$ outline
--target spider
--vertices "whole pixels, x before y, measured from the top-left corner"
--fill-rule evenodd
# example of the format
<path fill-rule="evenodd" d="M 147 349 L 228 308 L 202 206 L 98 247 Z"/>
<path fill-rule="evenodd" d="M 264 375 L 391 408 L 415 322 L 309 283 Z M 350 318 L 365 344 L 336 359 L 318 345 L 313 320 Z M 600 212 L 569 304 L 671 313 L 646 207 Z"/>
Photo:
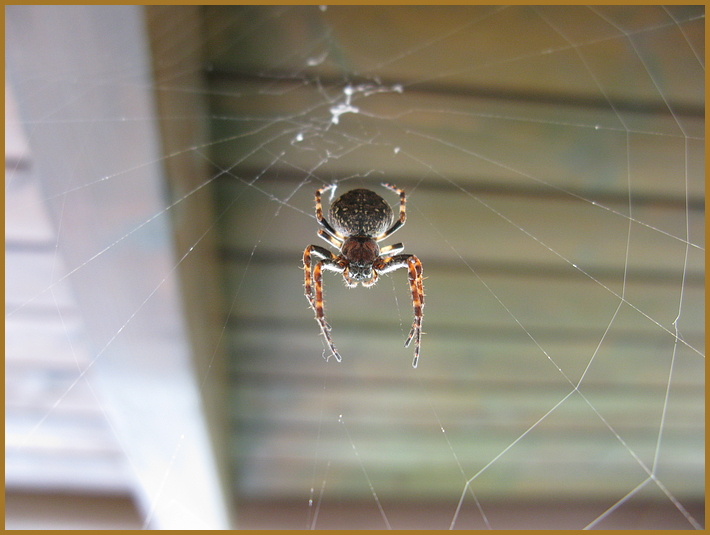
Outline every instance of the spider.
<path fill-rule="evenodd" d="M 392 224 L 394 218 L 392 209 L 384 199 L 372 191 L 365 189 L 356 189 L 346 192 L 331 204 L 329 214 L 332 225 L 324 218 L 320 194 L 336 186 L 332 185 L 318 189 L 315 194 L 316 219 L 322 228 L 317 234 L 340 251 L 337 256 L 327 249 L 316 245 L 310 245 L 304 250 L 303 265 L 305 276 L 305 293 L 316 319 L 333 355 L 339 363 L 342 359 L 335 346 L 330 333 L 331 328 L 325 319 L 322 280 L 322 269 L 342 274 L 347 287 L 354 288 L 360 283 L 366 287 L 374 286 L 380 276 L 402 268 L 407 268 L 414 311 L 414 319 L 412 327 L 404 346 L 408 347 L 413 339 L 415 343 L 413 367 L 417 367 L 420 350 L 422 311 L 424 304 L 422 265 L 418 258 L 411 254 L 399 254 L 404 248 L 402 242 L 379 248 L 378 242 L 382 241 L 404 225 L 406 218 L 406 196 L 404 191 L 391 184 L 381 184 L 386 188 L 400 195 L 399 219 Z"/>

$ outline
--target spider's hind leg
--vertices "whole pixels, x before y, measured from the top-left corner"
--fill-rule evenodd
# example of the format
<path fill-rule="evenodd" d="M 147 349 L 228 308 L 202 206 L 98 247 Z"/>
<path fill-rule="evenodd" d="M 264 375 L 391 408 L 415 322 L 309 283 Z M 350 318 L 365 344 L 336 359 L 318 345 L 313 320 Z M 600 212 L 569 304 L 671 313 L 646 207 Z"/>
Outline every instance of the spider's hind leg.
<path fill-rule="evenodd" d="M 335 230 L 325 218 L 323 212 L 321 198 L 322 192 L 336 188 L 335 184 L 334 185 L 326 186 L 317 190 L 315 194 L 315 213 L 317 221 L 328 235 L 341 241 L 344 236 Z M 329 241 L 329 239 L 321 235 L 325 239 Z M 341 246 L 335 245 L 339 248 Z"/>
<path fill-rule="evenodd" d="M 406 196 L 405 191 L 391 184 L 383 183 L 382 186 L 400 195 L 400 204 L 399 217 L 390 228 L 383 233 L 375 237 L 376 242 L 382 241 L 404 225 L 406 221 Z"/>
<path fill-rule="evenodd" d="M 331 235 L 323 229 L 320 229 L 317 234 L 320 237 L 337 248 L 340 249 L 343 245 L 343 240 L 342 240 Z"/>

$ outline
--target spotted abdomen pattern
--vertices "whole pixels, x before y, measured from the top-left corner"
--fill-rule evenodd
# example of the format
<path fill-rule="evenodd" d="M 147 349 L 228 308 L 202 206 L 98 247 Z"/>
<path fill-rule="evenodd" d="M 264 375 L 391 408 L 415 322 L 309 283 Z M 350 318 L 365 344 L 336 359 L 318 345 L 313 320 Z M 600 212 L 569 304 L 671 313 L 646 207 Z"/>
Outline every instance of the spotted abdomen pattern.
<path fill-rule="evenodd" d="M 332 203 L 329 212 L 330 221 L 335 230 L 345 236 L 361 236 L 374 237 L 383 233 L 391 226 L 393 219 L 392 209 L 384 199 L 372 191 L 365 189 L 356 189 L 347 192 Z"/>

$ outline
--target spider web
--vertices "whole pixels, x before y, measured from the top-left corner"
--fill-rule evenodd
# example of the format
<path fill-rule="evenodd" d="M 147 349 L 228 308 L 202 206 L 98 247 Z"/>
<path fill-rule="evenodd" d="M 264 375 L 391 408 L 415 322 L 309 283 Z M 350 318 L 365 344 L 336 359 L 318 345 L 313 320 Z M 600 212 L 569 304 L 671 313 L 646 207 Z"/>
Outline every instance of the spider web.
<path fill-rule="evenodd" d="M 7 322 L 52 294 L 49 309 L 63 318 L 62 298 L 54 294 L 61 282 L 85 283 L 133 238 L 149 240 L 152 232 L 198 207 L 207 191 L 214 196 L 214 212 L 166 266 L 133 265 L 140 300 L 109 324 L 76 374 L 52 393 L 50 406 L 33 417 L 19 441 L 24 448 L 75 390 L 86 384 L 99 399 L 103 382 L 91 374 L 92 365 L 112 357 L 134 330 L 151 323 L 152 305 L 177 273 L 211 241 L 219 242 L 224 308 L 206 345 L 228 347 L 234 473 L 226 476 L 243 506 L 239 518 L 258 527 L 356 528 L 385 527 L 491 528 L 542 527 L 607 528 L 641 510 L 632 527 L 659 527 L 650 509 L 661 507 L 671 528 L 703 528 L 703 478 L 704 262 L 703 118 L 691 104 L 704 85 L 703 9 L 674 7 L 614 8 L 481 7 L 441 9 L 426 27 L 411 8 L 373 9 L 371 41 L 347 33 L 348 12 L 338 6 L 276 7 L 241 6 L 203 8 L 201 41 L 182 55 L 204 53 L 203 88 L 163 79 L 147 89 L 161 95 L 199 94 L 208 110 L 157 113 L 164 123 L 198 120 L 211 126 L 210 140 L 158 150 L 159 158 L 111 162 L 112 170 L 78 178 L 42 201 L 61 206 L 75 194 L 117 184 L 122 209 L 134 202 L 132 191 L 141 191 L 135 172 L 187 156 L 209 171 L 184 191 L 174 187 L 148 218 L 115 228 L 113 240 L 61 269 L 64 207 L 57 220 L 55 269 L 30 299 L 8 304 Z M 331 360 L 302 294 L 301 251 L 317 241 L 312 192 L 326 184 L 337 184 L 336 195 L 355 187 L 373 188 L 397 209 L 397 198 L 378 185 L 392 181 L 408 193 L 408 224 L 382 245 L 399 242 L 423 261 L 427 301 L 419 369 L 411 370 L 411 349 L 401 348 L 411 322 L 411 301 L 403 271 L 382 278 L 372 290 L 347 290 L 333 274 L 325 274 L 326 315 L 344 362 Z M 71 161 L 89 160 L 87 135 L 121 138 L 146 117 L 65 116 L 59 107 L 49 116 L 20 121 L 30 144 L 43 130 L 73 137 L 75 123 L 82 126 Z M 193 436 L 168 432 L 158 451 L 164 458 L 143 514 L 148 527 Z M 67 91 L 66 102 L 103 94 L 104 87 L 133 87 L 133 71 L 106 68 Z M 37 91 L 63 91 L 73 72 L 60 79 L 18 70 L 13 75 L 35 83 Z M 175 32 L 182 17 L 165 18 L 154 11 L 157 34 Z M 214 355 L 208 355 L 197 388 L 203 395 L 210 389 Z M 486 41 L 504 28 L 517 28 L 519 44 Z M 289 513 L 277 521 L 262 500 L 286 500 Z M 540 89 L 540 75 L 556 78 L 555 92 Z M 427 519 L 402 504 L 416 500 Z M 174 59 L 174 51 L 152 61 L 157 65 Z M 672 41 L 672 63 L 660 49 Z M 129 360 L 126 371 L 143 369 Z M 447 60 L 464 51 L 465 61 Z M 580 511 L 568 518 L 569 503 Z"/>

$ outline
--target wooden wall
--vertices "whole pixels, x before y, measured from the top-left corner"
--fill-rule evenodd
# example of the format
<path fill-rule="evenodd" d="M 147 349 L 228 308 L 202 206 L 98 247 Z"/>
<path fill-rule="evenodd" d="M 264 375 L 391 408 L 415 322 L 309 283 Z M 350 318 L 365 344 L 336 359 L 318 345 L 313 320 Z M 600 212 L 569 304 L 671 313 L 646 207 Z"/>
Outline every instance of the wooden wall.
<path fill-rule="evenodd" d="M 703 11 L 686 8 L 481 7 L 251 7 L 206 7 L 204 28 L 212 138 L 210 150 L 221 233 L 233 397 L 234 455 L 239 493 L 247 497 L 300 497 L 307 501 L 311 487 L 326 484 L 326 499 L 374 500 L 371 486 L 388 504 L 403 500 L 460 499 L 467 480 L 481 501 L 571 497 L 616 501 L 641 484 L 634 498 L 667 499 L 649 478 L 658 451 L 666 487 L 684 498 L 703 495 L 704 245 L 704 122 Z M 337 276 L 325 274 L 326 312 L 344 362 L 324 361 L 328 353 L 303 296 L 300 260 L 305 245 L 318 242 L 312 192 L 323 184 L 338 183 L 338 194 L 355 187 L 370 187 L 396 206 L 397 197 L 378 186 L 385 180 L 405 188 L 409 196 L 407 225 L 386 243 L 402 242 L 423 261 L 427 299 L 420 368 L 411 370 L 411 349 L 402 348 L 412 318 L 404 272 L 394 273 L 370 289 L 347 290 Z M 358 110 L 337 115 L 337 106 L 354 105 Z M 674 333 L 682 291 L 682 314 Z"/>

